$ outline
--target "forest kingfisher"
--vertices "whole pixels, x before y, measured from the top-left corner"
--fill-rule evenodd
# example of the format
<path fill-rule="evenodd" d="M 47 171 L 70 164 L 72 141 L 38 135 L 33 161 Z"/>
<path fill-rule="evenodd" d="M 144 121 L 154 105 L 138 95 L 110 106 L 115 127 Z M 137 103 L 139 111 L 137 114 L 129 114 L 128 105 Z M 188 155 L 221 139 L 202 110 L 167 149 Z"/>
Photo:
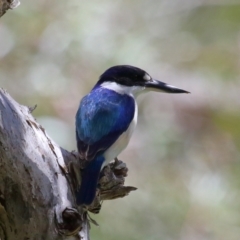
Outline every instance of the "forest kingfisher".
<path fill-rule="evenodd" d="M 95 197 L 99 175 L 102 168 L 115 158 L 125 149 L 129 142 L 130 138 L 137 123 L 138 107 L 135 99 L 140 92 L 154 91 L 172 93 L 190 93 L 186 91 L 167 84 L 154 79 L 146 72 L 139 68 L 127 65 L 119 65 L 110 68 L 101 75 L 98 81 L 89 94 L 88 94 L 81 100 L 79 108 L 76 115 L 76 130 L 77 146 L 80 159 L 85 159 L 88 163 L 81 173 L 82 179 L 80 188 L 76 194 L 76 201 L 78 205 L 90 205 L 93 201 Z"/>

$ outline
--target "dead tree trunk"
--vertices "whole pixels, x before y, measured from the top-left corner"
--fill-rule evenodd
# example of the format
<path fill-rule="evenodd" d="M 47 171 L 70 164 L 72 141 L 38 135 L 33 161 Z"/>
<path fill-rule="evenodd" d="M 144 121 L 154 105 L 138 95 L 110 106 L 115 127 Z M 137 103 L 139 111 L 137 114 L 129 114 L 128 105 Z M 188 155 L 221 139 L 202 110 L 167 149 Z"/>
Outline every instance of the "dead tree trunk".
<path fill-rule="evenodd" d="M 78 160 L 77 155 L 60 148 L 47 134 L 42 126 L 37 123 L 33 117 L 29 108 L 21 105 L 14 101 L 6 91 L 0 89 L 0 239 L 37 239 L 89 239 L 89 223 L 87 215 L 87 210 L 95 213 L 99 212 L 102 200 L 118 198 L 123 197 L 136 188 L 123 186 L 127 170 L 126 165 L 122 162 L 117 160 L 104 168 L 99 181 L 100 187 L 94 202 L 88 209 L 83 209 L 75 205 L 75 191 L 81 181 L 76 177 L 80 171 L 81 164 Z"/>
<path fill-rule="evenodd" d="M 77 210 L 73 206 L 74 201 L 72 192 L 66 177 L 67 170 L 61 150 L 47 135 L 43 128 L 37 123 L 30 113 L 29 108 L 21 106 L 12 99 L 5 91 L 1 90 L 0 93 L 0 189 L 0 239 L 60 239 L 59 233 L 67 235 L 81 228 L 81 217 Z M 78 232 L 88 240 L 88 229 L 84 228 L 85 232 Z M 66 157 L 73 158 L 73 155 L 69 153 Z"/>

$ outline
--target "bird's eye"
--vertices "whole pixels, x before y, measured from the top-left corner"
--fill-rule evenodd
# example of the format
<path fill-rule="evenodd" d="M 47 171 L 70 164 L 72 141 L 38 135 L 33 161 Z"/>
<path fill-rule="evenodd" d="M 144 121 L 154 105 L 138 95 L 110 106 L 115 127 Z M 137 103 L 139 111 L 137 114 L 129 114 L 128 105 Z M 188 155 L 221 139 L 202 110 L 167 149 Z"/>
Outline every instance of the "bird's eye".
<path fill-rule="evenodd" d="M 145 81 L 150 81 L 151 79 L 151 78 L 146 72 L 145 75 L 144 74 L 143 78 Z"/>

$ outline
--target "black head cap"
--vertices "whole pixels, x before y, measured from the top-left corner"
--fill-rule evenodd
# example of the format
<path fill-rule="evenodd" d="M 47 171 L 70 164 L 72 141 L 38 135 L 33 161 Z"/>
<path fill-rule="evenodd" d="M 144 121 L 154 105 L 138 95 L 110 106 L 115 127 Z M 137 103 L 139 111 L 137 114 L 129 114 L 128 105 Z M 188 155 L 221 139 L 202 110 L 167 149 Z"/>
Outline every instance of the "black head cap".
<path fill-rule="evenodd" d="M 101 75 L 97 85 L 99 85 L 105 82 L 115 82 L 122 85 L 127 86 L 144 86 L 146 82 L 147 81 L 151 79 L 151 77 L 143 70 L 139 68 L 128 65 L 118 65 L 112 67 L 108 69 Z"/>
<path fill-rule="evenodd" d="M 153 91 L 163 92 L 170 93 L 189 93 L 188 91 L 181 89 L 160 81 L 151 78 L 149 74 L 143 70 L 139 68 L 127 65 L 119 65 L 110 68 L 107 70 L 101 75 L 99 80 L 95 86 L 98 86 L 106 82 L 114 82 L 128 87 L 137 86 L 142 87 L 142 90 L 147 89 Z"/>

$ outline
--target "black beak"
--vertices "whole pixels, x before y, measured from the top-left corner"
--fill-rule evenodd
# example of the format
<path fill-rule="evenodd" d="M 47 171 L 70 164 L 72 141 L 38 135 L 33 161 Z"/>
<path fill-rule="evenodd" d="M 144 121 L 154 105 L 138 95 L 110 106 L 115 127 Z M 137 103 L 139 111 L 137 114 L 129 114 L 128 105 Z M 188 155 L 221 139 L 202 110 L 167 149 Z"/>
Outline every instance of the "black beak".
<path fill-rule="evenodd" d="M 150 91 L 154 91 L 170 93 L 191 93 L 189 92 L 167 84 L 163 82 L 153 79 L 151 80 L 146 82 L 145 85 L 146 89 L 149 89 Z"/>

